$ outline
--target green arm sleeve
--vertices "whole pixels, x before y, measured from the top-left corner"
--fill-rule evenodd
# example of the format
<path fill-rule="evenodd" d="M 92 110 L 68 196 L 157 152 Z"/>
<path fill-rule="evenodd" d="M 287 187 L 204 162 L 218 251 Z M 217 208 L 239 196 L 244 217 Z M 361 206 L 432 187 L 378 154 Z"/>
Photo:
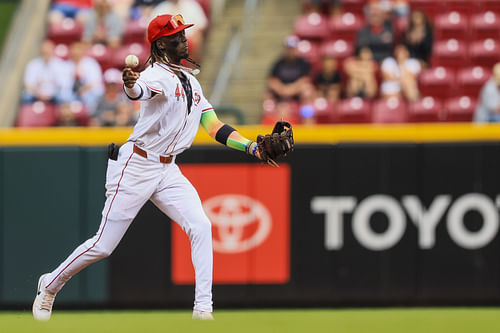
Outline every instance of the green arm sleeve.
<path fill-rule="evenodd" d="M 215 124 L 219 122 L 216 114 L 214 109 L 203 112 L 201 117 L 200 122 L 202 126 L 209 134 L 212 138 L 216 138 L 217 133 L 212 130 Z M 245 152 L 248 145 L 252 143 L 252 141 L 243 137 L 236 131 L 231 134 L 232 137 L 227 139 L 226 145 L 231 148 Z"/>

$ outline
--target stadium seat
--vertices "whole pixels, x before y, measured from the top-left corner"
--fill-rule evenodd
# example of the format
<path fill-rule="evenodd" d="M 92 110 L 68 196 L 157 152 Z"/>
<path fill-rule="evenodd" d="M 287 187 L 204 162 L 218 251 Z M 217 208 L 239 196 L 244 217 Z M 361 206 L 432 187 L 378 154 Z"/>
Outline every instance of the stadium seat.
<path fill-rule="evenodd" d="M 107 69 L 111 67 L 112 67 L 112 53 L 108 47 L 102 44 L 95 44 L 90 47 L 87 51 L 87 56 L 89 56 L 95 59 L 100 65 L 103 72 Z M 120 68 L 124 68 L 123 64 Z"/>
<path fill-rule="evenodd" d="M 443 67 L 436 67 L 434 68 L 430 68 L 423 71 L 422 72 L 419 77 L 419 87 L 421 95 L 426 96 L 432 96 L 442 98 L 446 97 L 450 97 L 456 93 L 455 82 L 455 73 L 451 69 Z"/>
<path fill-rule="evenodd" d="M 333 40 L 324 42 L 321 47 L 320 51 L 321 55 L 329 55 L 333 56 L 339 60 L 339 62 L 343 61 L 346 58 L 353 55 L 354 49 L 353 43 L 345 40 L 340 39 L 338 40 Z"/>
<path fill-rule="evenodd" d="M 83 25 L 77 21 L 69 18 L 65 18 L 58 24 L 51 24 L 49 27 L 48 36 L 47 38 L 51 40 L 56 44 L 62 44 L 60 43 L 69 44 L 81 40 L 82 35 L 83 31 Z"/>
<path fill-rule="evenodd" d="M 456 11 L 452 11 L 444 14 L 437 15 L 434 21 L 435 32 L 436 40 L 441 40 L 445 39 L 454 38 L 460 40 L 467 40 L 468 36 L 467 23 L 467 19 L 464 14 L 462 14 Z"/>
<path fill-rule="evenodd" d="M 357 32 L 363 27 L 364 21 L 362 17 L 354 14 L 350 12 L 346 12 L 345 14 L 333 16 L 328 23 L 330 31 L 330 39 L 342 39 L 351 41 L 355 40 Z"/>
<path fill-rule="evenodd" d="M 346 99 L 340 101 L 337 105 L 336 111 L 331 118 L 332 122 L 341 123 L 367 123 L 371 121 L 371 107 L 370 102 L 358 97 Z"/>
<path fill-rule="evenodd" d="M 342 9 L 346 12 L 351 12 L 356 14 L 363 15 L 363 10 L 365 6 L 369 1 L 367 0 L 343 0 L 341 1 Z"/>
<path fill-rule="evenodd" d="M 474 0 L 473 3 L 477 6 L 480 11 L 492 11 L 496 13 L 500 13 L 500 1 L 498 0 Z"/>
<path fill-rule="evenodd" d="M 146 33 L 148 21 L 143 18 L 136 20 L 129 20 L 125 26 L 125 29 L 122 42 L 123 44 L 140 43 L 144 44 L 146 40 Z"/>
<path fill-rule="evenodd" d="M 427 96 L 415 102 L 409 103 L 408 114 L 408 118 L 410 122 L 439 122 L 442 118 L 441 102 L 434 98 L 435 97 Z"/>
<path fill-rule="evenodd" d="M 329 32 L 328 29 L 328 22 L 324 17 L 317 13 L 312 13 L 298 17 L 295 22 L 295 34 L 302 39 L 322 40 L 328 37 Z"/>
<path fill-rule="evenodd" d="M 69 56 L 69 48 L 67 44 L 60 43 L 62 44 L 56 44 L 54 51 L 55 56 L 56 56 L 65 60 L 68 60 Z"/>
<path fill-rule="evenodd" d="M 320 48 L 317 42 L 312 42 L 308 40 L 302 40 L 298 43 L 297 50 L 299 55 L 304 58 L 310 62 L 313 69 L 313 71 L 319 69 L 320 65 L 321 56 L 320 53 Z"/>
<path fill-rule="evenodd" d="M 489 38 L 487 39 L 475 41 L 470 43 L 469 48 L 469 54 L 471 62 L 474 65 L 490 67 L 496 63 L 500 61 L 500 46 L 498 40 Z"/>
<path fill-rule="evenodd" d="M 135 54 L 139 59 L 139 66 L 142 66 L 148 58 L 150 53 L 148 48 L 143 44 L 137 43 L 133 43 L 128 45 L 125 45 L 119 48 L 112 54 L 110 66 L 115 68 L 122 69 L 125 67 L 124 61 L 125 57 L 129 54 Z"/>
<path fill-rule="evenodd" d="M 477 7 L 474 3 L 474 1 L 468 0 L 441 0 L 444 10 L 449 11 L 453 10 L 463 14 L 466 16 L 468 16 L 477 11 Z"/>
<path fill-rule="evenodd" d="M 31 104 L 25 104 L 21 106 L 16 122 L 16 127 L 47 127 L 51 126 L 55 124 L 58 118 L 57 110 L 55 106 L 51 104 L 38 101 Z"/>
<path fill-rule="evenodd" d="M 458 68 L 462 67 L 468 64 L 467 48 L 465 42 L 454 39 L 444 40 L 436 41 L 434 44 L 431 60 L 432 66 L 442 66 Z"/>
<path fill-rule="evenodd" d="M 335 116 L 334 114 L 335 112 L 335 103 L 329 102 L 324 98 L 317 98 L 314 102 L 313 106 L 315 111 L 314 116 L 316 123 L 330 123 Z"/>
<path fill-rule="evenodd" d="M 491 76 L 491 70 L 484 67 L 477 66 L 472 67 L 468 67 L 458 70 L 456 79 L 458 86 L 460 95 L 469 96 L 474 98 L 478 98 L 480 91 L 482 87 L 485 83 Z"/>
<path fill-rule="evenodd" d="M 498 39 L 500 36 L 500 16 L 492 11 L 488 11 L 473 15 L 470 19 L 471 39 L 484 39 L 489 38 Z"/>
<path fill-rule="evenodd" d="M 445 113 L 444 117 L 446 121 L 455 122 L 472 122 L 476 106 L 476 100 L 471 98 L 468 96 L 461 96 L 448 99 L 444 104 L 444 109 Z"/>
<path fill-rule="evenodd" d="M 407 107 L 406 102 L 402 100 L 395 97 L 390 98 L 378 100 L 372 103 L 372 123 L 405 123 L 407 120 Z"/>

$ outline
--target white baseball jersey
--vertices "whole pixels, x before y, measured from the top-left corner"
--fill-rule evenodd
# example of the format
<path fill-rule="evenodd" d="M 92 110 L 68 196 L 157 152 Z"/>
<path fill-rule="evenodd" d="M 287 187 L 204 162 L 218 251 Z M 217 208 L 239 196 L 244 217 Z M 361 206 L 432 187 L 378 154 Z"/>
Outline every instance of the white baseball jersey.
<path fill-rule="evenodd" d="M 53 293 L 57 293 L 71 277 L 90 264 L 110 255 L 119 243 L 131 223 L 144 204 L 150 200 L 186 232 L 191 242 L 191 255 L 196 279 L 194 310 L 212 312 L 212 272 L 213 262 L 211 224 L 202 207 L 201 201 L 195 189 L 183 175 L 174 161 L 167 163 L 161 162 L 157 155 L 175 156 L 190 146 L 197 132 L 202 112 L 213 109 L 203 96 L 199 83 L 193 76 L 186 74 L 192 87 L 193 102 L 190 113 L 188 111 L 187 96 L 177 75 L 164 65 L 155 63 L 141 74 L 138 84 L 142 89 L 140 117 L 128 142 L 120 148 L 117 161 L 109 159 L 106 180 L 106 200 L 99 229 L 95 236 L 89 239 L 74 250 L 72 254 L 52 272 L 46 280 L 46 289 Z M 147 158 L 134 151 L 134 144 L 147 152 Z"/>
<path fill-rule="evenodd" d="M 188 110 L 187 97 L 184 91 L 180 80 L 176 74 L 164 64 L 155 63 L 142 72 L 137 83 L 141 88 L 143 93 L 139 120 L 135 126 L 134 131 L 128 140 L 135 143 L 145 150 L 161 155 L 177 155 L 191 146 L 198 130 L 202 113 L 213 109 L 211 105 L 204 97 L 199 83 L 195 77 L 185 72 L 192 87 L 192 96 L 193 100 L 190 113 Z M 157 93 L 151 98 L 151 92 Z"/>

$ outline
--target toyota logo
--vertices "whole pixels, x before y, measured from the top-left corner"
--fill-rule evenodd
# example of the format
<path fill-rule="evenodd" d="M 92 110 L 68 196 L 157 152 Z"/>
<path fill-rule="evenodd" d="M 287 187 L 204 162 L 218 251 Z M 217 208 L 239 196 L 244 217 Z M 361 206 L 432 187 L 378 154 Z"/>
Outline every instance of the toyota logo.
<path fill-rule="evenodd" d="M 214 229 L 213 247 L 215 252 L 230 253 L 238 253 L 247 251 L 258 246 L 266 240 L 270 233 L 272 224 L 271 215 L 266 207 L 260 202 L 248 196 L 236 194 L 225 194 L 216 196 L 204 201 L 203 206 L 208 217 L 212 222 Z"/>

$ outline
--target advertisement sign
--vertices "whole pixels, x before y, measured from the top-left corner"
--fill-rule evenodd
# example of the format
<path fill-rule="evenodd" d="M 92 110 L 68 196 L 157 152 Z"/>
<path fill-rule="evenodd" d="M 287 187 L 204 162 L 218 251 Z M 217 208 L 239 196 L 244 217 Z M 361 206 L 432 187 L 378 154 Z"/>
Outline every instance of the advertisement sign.
<path fill-rule="evenodd" d="M 250 283 L 275 284 L 287 283 L 290 276 L 289 214 L 290 204 L 290 171 L 287 165 L 275 168 L 253 164 L 198 164 L 181 166 L 182 172 L 191 182 L 197 190 L 202 201 L 203 207 L 212 225 L 214 257 L 214 284 L 246 284 Z M 190 244 L 187 236 L 176 223 L 172 223 L 172 281 L 176 284 L 194 284 L 194 272 L 190 257 Z"/>

